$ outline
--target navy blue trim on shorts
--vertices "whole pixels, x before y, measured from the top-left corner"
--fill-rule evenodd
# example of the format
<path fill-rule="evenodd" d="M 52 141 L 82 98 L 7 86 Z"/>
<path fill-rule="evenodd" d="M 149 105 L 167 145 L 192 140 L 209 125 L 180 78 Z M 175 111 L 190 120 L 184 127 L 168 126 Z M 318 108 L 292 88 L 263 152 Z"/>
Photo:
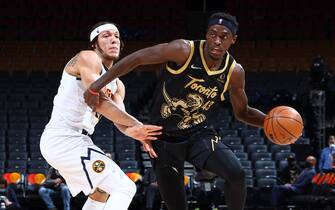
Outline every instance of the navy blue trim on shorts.
<path fill-rule="evenodd" d="M 86 153 L 88 153 L 87 157 L 85 157 L 81 156 L 81 160 L 83 167 L 83 169 L 86 175 L 88 181 L 90 185 L 91 189 L 93 189 L 93 185 L 90 178 L 88 173 L 86 169 L 84 161 L 86 160 L 90 160 L 91 158 L 91 151 L 93 151 L 103 155 L 105 155 L 104 153 L 94 149 L 90 148 L 88 148 L 88 152 Z"/>

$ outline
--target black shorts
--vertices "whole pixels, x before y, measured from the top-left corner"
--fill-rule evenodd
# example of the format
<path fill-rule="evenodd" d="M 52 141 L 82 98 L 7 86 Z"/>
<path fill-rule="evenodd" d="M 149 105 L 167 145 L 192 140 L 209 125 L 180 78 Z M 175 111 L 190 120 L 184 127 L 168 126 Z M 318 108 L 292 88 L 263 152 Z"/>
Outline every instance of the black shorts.
<path fill-rule="evenodd" d="M 214 129 L 208 128 L 202 128 L 188 135 L 182 137 L 178 137 L 179 139 L 183 139 L 183 141 L 179 141 L 176 143 L 170 143 L 176 141 L 169 139 L 165 135 L 162 140 L 153 141 L 153 147 L 157 154 L 158 158 L 153 159 L 152 162 L 154 168 L 167 167 L 184 167 L 184 161 L 187 161 L 191 163 L 198 169 L 203 169 L 206 162 L 211 153 L 217 150 L 231 149 L 221 141 L 223 140 L 219 135 Z M 177 138 L 175 137 L 169 137 L 172 138 Z"/>

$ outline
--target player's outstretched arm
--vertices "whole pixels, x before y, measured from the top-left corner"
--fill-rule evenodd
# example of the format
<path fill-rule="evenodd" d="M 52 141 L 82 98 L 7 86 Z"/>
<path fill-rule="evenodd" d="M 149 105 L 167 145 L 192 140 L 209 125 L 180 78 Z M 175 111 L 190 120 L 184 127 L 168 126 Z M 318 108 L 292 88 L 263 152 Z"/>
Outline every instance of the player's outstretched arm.
<path fill-rule="evenodd" d="M 139 50 L 127 56 L 115 64 L 112 69 L 103 75 L 97 80 L 91 84 L 88 90 L 84 93 L 85 101 L 90 107 L 94 107 L 101 100 L 98 100 L 99 96 L 98 91 L 111 81 L 118 77 L 128 73 L 137 67 L 143 65 L 156 64 L 165 63 L 169 61 L 172 61 L 178 64 L 182 64 L 185 63 L 189 55 L 191 49 L 189 41 L 180 39 L 167 43 L 160 44 L 150 47 Z"/>
<path fill-rule="evenodd" d="M 99 78 L 101 69 L 101 60 L 95 52 L 91 51 L 82 51 L 71 61 L 69 65 L 72 65 L 74 69 L 79 69 L 79 77 L 80 77 L 84 87 L 88 88 L 90 84 Z M 136 126 L 140 126 L 143 124 L 132 116 L 117 106 L 117 104 L 104 94 L 103 89 L 100 93 L 101 97 L 99 98 L 100 102 L 95 108 L 96 111 L 115 123 L 129 127 Z"/>
<path fill-rule="evenodd" d="M 245 87 L 245 73 L 243 67 L 238 64 L 237 63 L 232 73 L 229 85 L 229 90 L 230 100 L 232 104 L 233 110 L 236 118 L 248 124 L 259 127 L 263 127 L 264 120 L 265 118 L 265 114 L 259 110 L 251 107 L 248 104 L 248 99 L 246 95 L 244 87 Z"/>

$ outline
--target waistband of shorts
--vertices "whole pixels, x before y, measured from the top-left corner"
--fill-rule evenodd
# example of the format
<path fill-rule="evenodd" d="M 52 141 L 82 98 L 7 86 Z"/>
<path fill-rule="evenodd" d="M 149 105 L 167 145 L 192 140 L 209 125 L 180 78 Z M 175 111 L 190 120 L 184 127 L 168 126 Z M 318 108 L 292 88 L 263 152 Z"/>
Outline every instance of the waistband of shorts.
<path fill-rule="evenodd" d="M 87 130 L 83 129 L 81 129 L 73 127 L 61 127 L 47 126 L 46 125 L 45 130 L 60 130 L 75 131 L 77 133 L 78 133 L 89 136 L 90 137 L 92 136 Z"/>
<path fill-rule="evenodd" d="M 191 128 L 182 130 L 165 131 L 163 131 L 163 135 L 169 137 L 183 137 L 193 135 L 197 133 L 203 131 L 201 130 L 206 129 L 209 127 L 205 124 L 202 124 L 195 126 Z"/>

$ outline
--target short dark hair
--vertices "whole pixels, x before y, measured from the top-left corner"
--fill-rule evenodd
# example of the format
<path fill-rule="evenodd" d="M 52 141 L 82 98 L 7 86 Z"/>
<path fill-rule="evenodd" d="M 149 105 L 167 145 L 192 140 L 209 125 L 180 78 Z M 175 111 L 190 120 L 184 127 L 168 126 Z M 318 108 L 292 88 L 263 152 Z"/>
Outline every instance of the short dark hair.
<path fill-rule="evenodd" d="M 228 13 L 221 12 L 217 12 L 217 13 L 212 14 L 209 19 L 209 21 L 213 20 L 214 19 L 223 19 L 229 22 L 236 27 L 236 31 L 238 31 L 238 28 L 239 24 L 235 16 L 232 15 Z"/>
<path fill-rule="evenodd" d="M 116 26 L 118 28 L 117 24 L 113 23 L 114 22 L 105 21 L 101 21 L 97 23 L 96 23 L 90 30 L 88 34 L 88 39 L 90 40 L 90 34 L 91 34 L 93 30 L 94 30 L 98 27 L 105 24 L 112 24 Z M 94 49 L 93 45 L 97 42 L 98 36 L 97 36 L 91 41 L 90 41 L 89 46 L 89 49 Z M 124 44 L 121 38 L 121 33 L 120 36 L 120 53 L 123 48 L 124 46 Z"/>

